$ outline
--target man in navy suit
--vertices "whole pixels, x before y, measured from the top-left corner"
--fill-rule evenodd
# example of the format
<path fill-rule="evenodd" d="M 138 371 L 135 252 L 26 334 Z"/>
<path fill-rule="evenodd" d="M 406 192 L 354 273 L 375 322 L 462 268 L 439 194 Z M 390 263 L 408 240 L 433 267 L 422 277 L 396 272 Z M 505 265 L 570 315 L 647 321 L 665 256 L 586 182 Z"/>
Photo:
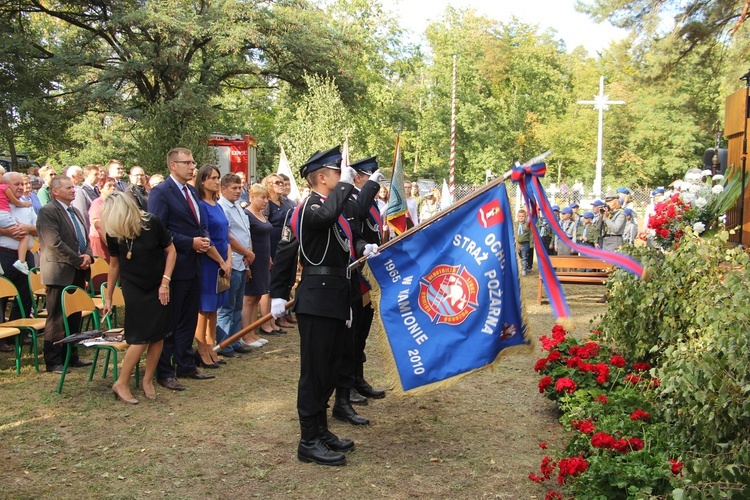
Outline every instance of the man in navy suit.
<path fill-rule="evenodd" d="M 177 254 L 177 259 L 173 274 L 170 278 L 173 313 L 173 334 L 164 340 L 164 345 L 157 369 L 157 382 L 168 389 L 185 390 L 175 377 L 186 377 L 196 379 L 209 379 L 215 376 L 201 373 L 196 368 L 192 346 L 200 304 L 201 278 L 201 253 L 206 253 L 210 247 L 210 241 L 205 223 L 205 213 L 201 214 L 197 191 L 187 182 L 193 178 L 196 164 L 190 150 L 183 148 L 175 148 L 168 153 L 167 160 L 170 176 L 152 190 L 148 202 L 149 212 L 158 216 L 172 235 Z"/>

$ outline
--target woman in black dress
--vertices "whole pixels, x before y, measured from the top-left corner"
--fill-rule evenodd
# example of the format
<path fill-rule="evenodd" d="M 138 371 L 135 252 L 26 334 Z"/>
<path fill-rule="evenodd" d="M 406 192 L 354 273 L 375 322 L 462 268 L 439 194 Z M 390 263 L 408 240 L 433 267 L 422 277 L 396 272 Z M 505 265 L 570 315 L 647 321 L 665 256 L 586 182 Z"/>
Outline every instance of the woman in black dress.
<path fill-rule="evenodd" d="M 268 206 L 264 213 L 267 217 L 268 221 L 272 226 L 270 241 L 270 255 L 272 260 L 275 256 L 276 250 L 281 238 L 284 226 L 288 219 L 292 214 L 295 208 L 295 203 L 286 196 L 288 193 L 284 179 L 280 174 L 270 174 L 264 178 L 262 182 L 268 191 Z M 289 321 L 290 315 L 273 321 L 272 329 L 277 331 L 278 327 L 289 328 L 293 326 Z M 267 301 L 264 297 L 261 307 L 265 306 L 270 309 L 270 299 Z"/>
<path fill-rule="evenodd" d="M 245 210 L 249 220 L 253 251 L 255 255 L 255 259 L 250 266 L 243 304 L 242 319 L 242 327 L 244 328 L 257 319 L 259 307 L 261 316 L 265 315 L 269 312 L 270 300 L 263 301 L 263 297 L 267 298 L 270 291 L 270 271 L 271 261 L 270 238 L 272 226 L 263 213 L 268 203 L 268 193 L 266 188 L 259 184 L 253 184 L 249 189 L 250 204 Z M 243 341 L 247 346 L 254 347 L 262 346 L 267 340 L 260 337 L 257 333 L 273 334 L 270 320 L 260 327 L 258 332 L 250 332 L 244 336 Z"/>
<path fill-rule="evenodd" d="M 104 314 L 110 313 L 115 282 L 120 281 L 126 305 L 124 325 L 126 342 L 130 345 L 123 359 L 119 377 L 112 387 L 115 396 L 126 403 L 137 404 L 138 400 L 133 397 L 129 385 L 131 373 L 148 347 L 145 372 L 142 383 L 145 397 L 152 400 L 157 396 L 152 382 L 163 345 L 163 339 L 171 334 L 171 317 L 169 303 L 170 282 L 176 259 L 176 251 L 169 233 L 160 220 L 154 215 L 141 211 L 132 199 L 120 192 L 114 192 L 105 201 L 101 214 L 102 222 L 107 232 L 107 241 L 111 257 L 107 281 L 108 287 L 104 305 Z"/>

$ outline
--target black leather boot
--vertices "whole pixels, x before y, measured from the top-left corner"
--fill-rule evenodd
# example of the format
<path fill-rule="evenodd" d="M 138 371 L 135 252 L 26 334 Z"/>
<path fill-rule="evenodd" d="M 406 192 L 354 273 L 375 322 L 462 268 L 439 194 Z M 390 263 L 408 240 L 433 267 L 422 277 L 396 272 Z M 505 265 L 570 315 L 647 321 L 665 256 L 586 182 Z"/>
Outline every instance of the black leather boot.
<path fill-rule="evenodd" d="M 364 379 L 363 372 L 363 363 L 359 362 L 356 369 L 357 370 L 354 387 L 361 395 L 369 398 L 380 399 L 385 397 L 385 391 L 379 389 L 375 389 Z"/>
<path fill-rule="evenodd" d="M 368 404 L 367 398 L 363 396 L 355 389 L 350 389 L 350 393 L 349 400 L 352 405 L 361 405 L 363 406 Z"/>
<path fill-rule="evenodd" d="M 323 412 L 318 415 L 319 434 L 321 441 L 325 443 L 332 451 L 345 453 L 355 449 L 354 441 L 346 438 L 343 439 L 339 438 L 328 429 L 327 412 Z"/>
<path fill-rule="evenodd" d="M 340 420 L 345 421 L 353 425 L 368 425 L 370 420 L 358 414 L 353 408 L 349 400 L 349 394 L 350 390 L 347 388 L 336 388 L 336 392 L 335 403 L 332 412 L 332 416 Z"/>
<path fill-rule="evenodd" d="M 337 466 L 346 464 L 346 458 L 344 454 L 336 451 L 333 451 L 320 439 L 319 426 L 317 415 L 312 417 L 300 418 L 301 438 L 298 446 L 297 459 L 303 462 L 313 462 L 322 465 Z"/>

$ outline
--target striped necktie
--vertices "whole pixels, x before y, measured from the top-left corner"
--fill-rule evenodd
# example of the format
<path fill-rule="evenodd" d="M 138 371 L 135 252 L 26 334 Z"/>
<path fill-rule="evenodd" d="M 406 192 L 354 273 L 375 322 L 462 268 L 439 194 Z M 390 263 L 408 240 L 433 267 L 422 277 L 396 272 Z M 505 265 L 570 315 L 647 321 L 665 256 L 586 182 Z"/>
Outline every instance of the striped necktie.
<path fill-rule="evenodd" d="M 72 207 L 68 207 L 67 210 L 70 214 L 72 219 L 78 243 L 78 249 L 80 254 L 84 253 L 86 249 L 86 240 L 74 209 Z"/>

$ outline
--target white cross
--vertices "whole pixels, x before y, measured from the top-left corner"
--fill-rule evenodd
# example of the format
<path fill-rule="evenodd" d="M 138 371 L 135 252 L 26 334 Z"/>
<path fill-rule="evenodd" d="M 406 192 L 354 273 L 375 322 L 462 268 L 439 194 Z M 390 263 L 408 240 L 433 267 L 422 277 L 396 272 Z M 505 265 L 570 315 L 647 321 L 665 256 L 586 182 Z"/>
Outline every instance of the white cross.
<path fill-rule="evenodd" d="M 618 104 L 625 104 L 625 101 L 612 101 L 608 100 L 608 95 L 604 95 L 604 76 L 600 76 L 599 94 L 594 96 L 594 100 L 590 101 L 578 101 L 578 104 L 585 104 L 594 105 L 594 109 L 599 110 L 598 135 L 597 155 L 596 166 L 596 174 L 593 189 L 594 194 L 597 198 L 601 196 L 602 174 L 602 164 L 603 122 L 603 112 L 609 109 L 609 105 Z"/>

